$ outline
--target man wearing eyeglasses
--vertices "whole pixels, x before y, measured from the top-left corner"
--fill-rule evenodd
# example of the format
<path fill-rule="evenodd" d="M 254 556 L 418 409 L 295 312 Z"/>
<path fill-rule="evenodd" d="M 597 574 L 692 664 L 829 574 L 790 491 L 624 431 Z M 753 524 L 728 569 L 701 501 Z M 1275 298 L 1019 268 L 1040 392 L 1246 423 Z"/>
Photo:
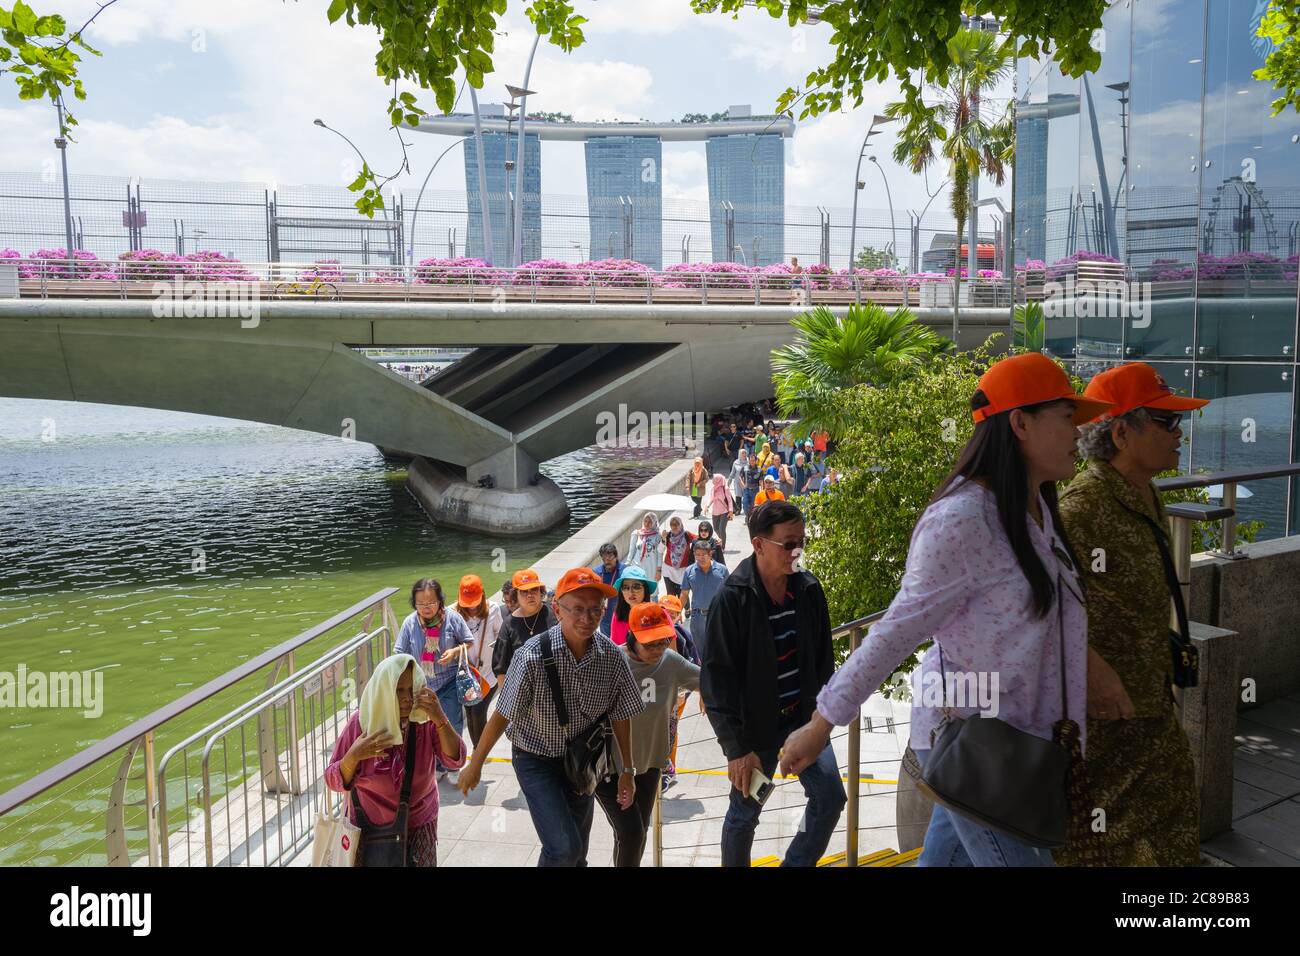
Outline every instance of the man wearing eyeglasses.
<path fill-rule="evenodd" d="M 749 867 L 752 842 L 761 811 L 762 783 L 773 776 L 785 738 L 811 718 L 817 694 L 834 670 L 829 613 L 824 591 L 815 576 L 797 566 L 805 543 L 805 523 L 800 508 L 782 500 L 758 505 L 747 524 L 754 551 L 730 575 L 710 606 L 702 654 L 701 690 L 706 709 L 727 761 L 732 790 L 722 832 L 722 864 L 734 867 Z M 798 777 L 809 801 L 799 831 L 790 843 L 783 866 L 814 866 L 825 853 L 847 799 L 831 744 Z"/>
<path fill-rule="evenodd" d="M 1106 809 L 1105 831 L 1094 832 L 1089 820 L 1076 822 L 1078 837 L 1055 854 L 1058 864 L 1122 866 L 1196 866 L 1199 860 L 1199 801 L 1190 746 L 1173 708 L 1170 626 L 1172 591 L 1163 554 L 1171 554 L 1164 506 L 1152 481 L 1161 472 L 1179 470 L 1183 415 L 1207 404 L 1205 400 L 1177 396 L 1151 365 L 1131 362 L 1096 375 L 1084 395 L 1113 405 L 1103 417 L 1082 426 L 1079 450 L 1089 464 L 1060 495 L 1061 522 L 1082 564 L 1081 572 L 1088 588 L 1088 653 L 1086 807 Z"/>
<path fill-rule="evenodd" d="M 482 767 L 496 742 L 504 732 L 512 744 L 512 763 L 542 846 L 538 866 L 586 866 L 595 795 L 576 793 L 566 777 L 565 756 L 569 743 L 599 720 L 609 718 L 619 753 L 618 805 L 625 809 L 632 806 L 638 769 L 633 763 L 630 742 L 630 719 L 646 707 L 622 650 L 598 630 L 606 600 L 616 592 L 590 568 L 576 568 L 564 573 L 556 587 L 552 607 L 560 623 L 528 641 L 514 653 L 494 712 L 457 783 L 465 795 L 479 783 Z M 548 647 L 569 721 L 562 724 L 545 658 Z"/>

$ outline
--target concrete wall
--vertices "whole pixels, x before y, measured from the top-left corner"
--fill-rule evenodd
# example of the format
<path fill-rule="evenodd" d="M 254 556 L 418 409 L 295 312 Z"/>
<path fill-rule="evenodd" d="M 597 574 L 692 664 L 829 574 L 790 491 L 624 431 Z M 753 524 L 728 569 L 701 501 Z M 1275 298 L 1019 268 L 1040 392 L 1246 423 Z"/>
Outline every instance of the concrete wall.
<path fill-rule="evenodd" d="M 1191 619 L 1238 633 L 1240 646 L 1239 665 L 1241 678 L 1254 680 L 1257 704 L 1300 691 L 1300 579 L 1300 535 L 1238 546 L 1249 557 L 1231 561 L 1202 554 L 1192 557 Z"/>

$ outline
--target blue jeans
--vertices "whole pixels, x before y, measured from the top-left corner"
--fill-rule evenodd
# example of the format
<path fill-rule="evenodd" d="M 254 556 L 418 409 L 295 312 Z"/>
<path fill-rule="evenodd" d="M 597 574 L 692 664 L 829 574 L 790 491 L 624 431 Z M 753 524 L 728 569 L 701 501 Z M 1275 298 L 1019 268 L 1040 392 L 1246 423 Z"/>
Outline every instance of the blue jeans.
<path fill-rule="evenodd" d="M 461 699 L 457 680 L 454 678 L 435 692 L 440 704 L 452 727 L 459 736 L 463 735 L 465 716 L 463 704 Z M 440 771 L 444 769 L 439 762 L 437 769 Z"/>
<path fill-rule="evenodd" d="M 806 768 L 798 777 L 808 801 L 798 833 L 791 841 L 782 865 L 793 867 L 814 867 L 825 853 L 847 799 L 833 749 L 829 744 L 813 764 Z M 730 792 L 729 803 L 722 830 L 722 866 L 727 867 L 750 867 L 751 848 L 762 807 L 758 802 L 733 787 Z M 776 768 L 778 749 L 757 753 L 765 775 L 770 778 Z"/>
<path fill-rule="evenodd" d="M 1027 867 L 1054 866 L 1051 850 L 1032 847 L 1014 838 L 981 826 L 970 819 L 936 804 L 924 840 L 923 851 L 917 862 L 918 867 Z M 914 751 L 923 769 L 930 750 Z"/>
<path fill-rule="evenodd" d="M 594 796 L 579 796 L 571 790 L 564 771 L 562 758 L 544 757 L 513 747 L 512 762 L 537 833 L 542 845 L 538 867 L 585 867 L 595 800 Z"/>
<path fill-rule="evenodd" d="M 746 487 L 743 492 L 743 512 L 746 517 L 755 509 L 755 501 L 757 490 Z"/>

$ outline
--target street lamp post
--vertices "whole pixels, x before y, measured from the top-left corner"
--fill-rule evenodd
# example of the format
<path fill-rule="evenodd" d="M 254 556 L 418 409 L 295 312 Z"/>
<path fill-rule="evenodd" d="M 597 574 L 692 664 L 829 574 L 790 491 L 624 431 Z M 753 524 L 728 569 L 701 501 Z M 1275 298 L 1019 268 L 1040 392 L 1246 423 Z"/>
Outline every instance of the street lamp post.
<path fill-rule="evenodd" d="M 436 158 L 424 180 L 419 191 L 411 219 L 410 240 L 408 244 L 407 258 L 409 263 L 414 264 L 414 258 L 415 226 L 423 193 L 432 174 L 443 157 L 456 146 L 463 144 L 468 137 L 463 137 L 454 141 Z"/>
<path fill-rule="evenodd" d="M 513 253 L 516 264 L 522 262 L 524 174 L 526 150 L 526 137 L 525 132 L 527 105 L 527 97 L 536 92 L 527 89 L 530 79 L 532 63 L 540 40 L 540 34 L 535 34 L 525 69 L 522 88 L 506 86 L 513 99 L 517 95 L 520 99 L 520 127 L 517 148 L 516 175 L 516 202 L 514 231 L 515 239 L 515 247 Z"/>
<path fill-rule="evenodd" d="M 882 177 L 885 186 L 890 213 L 891 225 L 891 245 L 895 251 L 897 250 L 896 237 L 896 228 L 894 212 L 892 204 L 892 197 L 886 176 L 875 155 L 868 157 L 870 162 L 875 165 Z M 897 257 L 895 252 L 895 266 L 897 263 Z"/>
<path fill-rule="evenodd" d="M 875 125 L 896 121 L 894 117 L 876 114 L 873 118 L 862 144 L 855 172 L 855 184 L 850 238 L 849 259 L 849 270 L 853 269 L 855 260 L 856 230 L 856 218 L 858 203 L 858 192 L 864 188 L 866 184 L 860 179 L 861 163 L 866 154 L 870 137 L 876 133 Z"/>
<path fill-rule="evenodd" d="M 370 168 L 368 162 L 357 146 L 344 134 L 328 125 L 321 118 L 316 118 L 312 123 L 331 132 L 343 139 L 354 151 L 362 162 L 364 168 Z M 380 208 L 383 214 L 385 219 L 389 218 L 387 208 Z"/>
<path fill-rule="evenodd" d="M 58 136 L 54 142 L 56 146 L 60 151 L 62 170 L 62 183 L 67 255 L 70 260 L 74 258 L 74 246 L 71 214 L 67 158 L 66 159 L 67 139 L 64 132 L 64 115 L 61 95 L 55 98 L 58 121 Z"/>

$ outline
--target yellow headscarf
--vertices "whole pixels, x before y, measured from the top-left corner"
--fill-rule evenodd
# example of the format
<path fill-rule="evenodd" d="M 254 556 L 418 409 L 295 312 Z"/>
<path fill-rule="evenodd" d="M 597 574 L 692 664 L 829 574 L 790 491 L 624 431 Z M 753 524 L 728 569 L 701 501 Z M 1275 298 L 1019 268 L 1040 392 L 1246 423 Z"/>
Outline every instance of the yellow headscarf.
<path fill-rule="evenodd" d="M 416 694 L 425 683 L 422 669 L 414 657 L 407 654 L 394 654 L 382 660 L 376 667 L 362 693 L 360 704 L 360 724 L 363 733 L 370 734 L 378 730 L 387 731 L 395 746 L 404 741 L 396 693 L 397 684 L 407 668 L 412 668 L 412 692 Z M 428 719 L 428 715 L 413 708 L 410 718 L 412 722 L 418 723 Z"/>

